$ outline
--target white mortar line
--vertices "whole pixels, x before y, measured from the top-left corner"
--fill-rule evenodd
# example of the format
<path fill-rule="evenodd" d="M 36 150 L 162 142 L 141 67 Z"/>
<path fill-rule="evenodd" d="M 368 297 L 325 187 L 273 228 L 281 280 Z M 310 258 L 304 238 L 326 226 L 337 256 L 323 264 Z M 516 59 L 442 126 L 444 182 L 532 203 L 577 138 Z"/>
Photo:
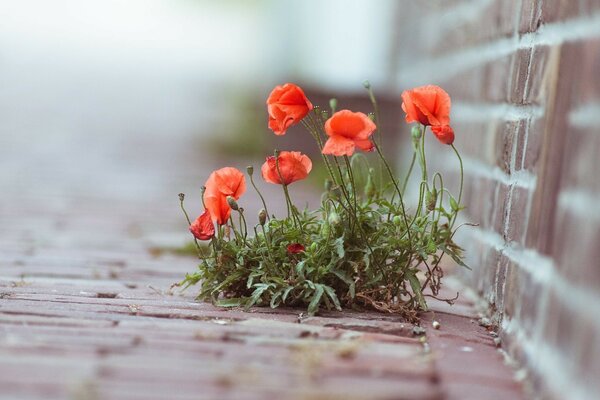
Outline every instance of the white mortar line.
<path fill-rule="evenodd" d="M 475 1 L 468 1 L 453 7 L 450 9 L 446 9 L 436 13 L 430 14 L 428 18 L 424 18 L 423 26 L 428 26 L 433 23 L 443 30 L 436 33 L 439 35 L 443 35 L 446 30 L 452 29 L 457 26 L 466 23 L 481 20 L 481 15 L 494 0 L 477 0 Z"/>
<path fill-rule="evenodd" d="M 600 102 L 592 102 L 578 107 L 569 113 L 569 123 L 573 126 L 579 128 L 590 128 L 597 132 L 597 128 L 600 123 Z"/>
<path fill-rule="evenodd" d="M 559 398 L 574 400 L 586 400 L 595 398 L 594 392 L 585 385 L 573 383 L 580 380 L 577 375 L 573 374 L 571 369 L 565 367 L 569 362 L 570 358 L 565 356 L 561 350 L 547 345 L 543 340 L 532 340 L 528 334 L 521 328 L 519 323 L 513 319 L 510 320 L 506 318 L 502 321 L 501 329 L 511 336 L 513 341 L 519 344 L 522 350 L 526 353 L 526 358 L 531 361 L 527 366 L 544 378 L 544 383 L 553 394 L 559 394 Z"/>
<path fill-rule="evenodd" d="M 484 177 L 490 179 L 495 180 L 508 186 L 512 185 L 533 190 L 536 186 L 537 181 L 537 177 L 529 171 L 523 170 L 516 171 L 512 174 L 506 174 L 503 170 L 496 166 L 492 166 L 472 157 L 463 156 L 463 161 L 465 173 L 473 176 Z"/>
<path fill-rule="evenodd" d="M 600 197 L 600 193 L 595 193 L 591 191 L 575 188 L 566 188 L 561 191 L 559 195 L 558 203 L 560 207 L 582 218 L 587 219 L 592 218 L 596 221 L 600 221 L 600 208 L 598 205 L 598 198 Z"/>
<path fill-rule="evenodd" d="M 589 315 L 600 315 L 600 296 L 596 293 L 586 288 L 573 285 L 556 271 L 556 267 L 554 260 L 531 249 L 524 248 L 514 243 L 506 242 L 500 234 L 490 230 L 477 228 L 473 228 L 471 236 L 475 239 L 485 243 L 506 255 L 509 259 L 530 275 L 533 279 L 547 289 L 554 288 L 558 296 L 565 305 L 575 313 L 581 314 L 584 308 Z M 592 319 L 593 323 L 600 329 L 600 319 Z"/>
<path fill-rule="evenodd" d="M 526 123 L 524 131 L 524 135 L 523 150 L 521 159 L 521 163 L 519 167 L 520 169 L 525 168 L 525 162 L 527 151 L 528 141 L 530 132 L 530 128 L 533 121 L 530 119 L 526 121 Z"/>
<path fill-rule="evenodd" d="M 544 113 L 544 107 L 537 105 L 517 105 L 506 103 L 477 103 L 461 102 L 457 101 L 452 103 L 452 119 L 460 121 L 476 121 L 485 122 L 491 119 L 499 119 L 505 121 L 520 121 L 526 119 L 541 117 Z"/>
<path fill-rule="evenodd" d="M 399 72 L 398 79 L 400 86 L 412 86 L 424 83 L 428 77 L 435 76 L 437 81 L 444 81 L 460 72 L 487 62 L 499 59 L 521 49 L 528 49 L 534 46 L 545 45 L 549 46 L 589 38 L 600 37 L 600 13 L 594 13 L 589 16 L 540 26 L 536 32 L 526 33 L 519 37 L 504 38 L 479 45 L 436 58 L 413 63 Z"/>

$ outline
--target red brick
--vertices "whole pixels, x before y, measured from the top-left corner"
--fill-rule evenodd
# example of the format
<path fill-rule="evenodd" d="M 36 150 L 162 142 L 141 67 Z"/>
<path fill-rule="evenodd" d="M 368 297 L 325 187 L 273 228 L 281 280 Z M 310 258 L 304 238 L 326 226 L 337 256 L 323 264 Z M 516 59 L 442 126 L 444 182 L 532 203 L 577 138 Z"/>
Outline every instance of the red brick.
<path fill-rule="evenodd" d="M 527 1 L 522 1 L 519 19 L 519 33 L 523 33 L 532 32 L 536 31 L 539 27 L 541 23 L 541 19 L 539 14 L 539 8 L 540 4 L 544 0 L 531 0 Z"/>
<path fill-rule="evenodd" d="M 589 8 L 590 4 L 585 4 L 585 2 L 552 0 L 545 0 L 541 2 L 540 14 L 539 17 L 543 23 L 549 23 L 574 19 L 583 15 L 590 11 Z"/>
<path fill-rule="evenodd" d="M 532 50 L 528 68 L 527 76 L 524 87 L 522 89 L 522 95 L 523 103 L 528 104 L 540 104 L 544 105 L 548 102 L 544 96 L 546 88 L 543 86 L 544 82 L 544 76 L 549 60 L 550 52 L 553 51 L 549 46 L 535 46 Z"/>
<path fill-rule="evenodd" d="M 512 60 L 511 79 L 510 83 L 509 102 L 517 104 L 526 104 L 525 97 L 526 84 L 529 78 L 529 70 L 532 54 L 532 49 L 527 48 L 525 49 L 520 49 L 513 55 Z"/>
<path fill-rule="evenodd" d="M 600 257 L 600 247 L 592 244 L 600 242 L 600 224 L 597 219 L 587 216 L 586 210 L 573 210 L 575 205 L 562 207 L 558 211 L 556 226 L 556 234 L 553 249 L 558 268 L 567 279 L 579 287 L 584 287 L 592 291 L 600 287 L 600 269 L 597 264 Z"/>
<path fill-rule="evenodd" d="M 507 37 L 511 35 L 516 28 L 516 23 L 515 19 L 517 3 L 498 0 L 494 0 L 484 7 L 474 4 L 470 7 L 478 7 L 479 11 L 479 15 L 475 18 L 466 19 L 462 24 L 451 26 L 452 29 L 444 30 L 435 46 L 429 50 L 437 54 L 455 51 L 459 49 L 471 47 L 495 40 L 501 37 Z"/>
<path fill-rule="evenodd" d="M 524 169 L 532 172 L 537 173 L 544 140 L 546 125 L 543 118 L 537 118 L 529 121 L 528 125 L 524 134 L 523 149 L 521 149 L 523 160 L 518 169 Z"/>
<path fill-rule="evenodd" d="M 512 186 L 508 200 L 510 203 L 505 210 L 505 240 L 522 244 L 524 244 L 527 230 L 528 217 L 530 213 L 530 199 L 531 193 L 529 189 L 514 185 Z M 510 214 L 508 210 L 510 206 Z"/>

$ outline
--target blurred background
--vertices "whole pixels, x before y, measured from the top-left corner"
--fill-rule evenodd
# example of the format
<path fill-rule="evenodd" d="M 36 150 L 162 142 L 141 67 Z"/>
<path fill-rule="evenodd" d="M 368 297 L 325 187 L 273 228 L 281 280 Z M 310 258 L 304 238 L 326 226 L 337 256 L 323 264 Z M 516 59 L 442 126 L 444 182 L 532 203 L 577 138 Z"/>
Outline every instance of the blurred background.
<path fill-rule="evenodd" d="M 407 0 L 204 1 L 198 0 L 0 1 L 0 250 L 17 258 L 53 248 L 62 251 L 58 259 L 69 261 L 87 251 L 131 253 L 153 246 L 178 246 L 190 237 L 178 208 L 177 193 L 185 191 L 190 214 L 200 214 L 200 189 L 211 170 L 228 164 L 242 169 L 250 163 L 257 169 L 274 147 L 314 153 L 314 145 L 296 128 L 277 138 L 267 128 L 265 101 L 273 86 L 290 81 L 303 86 L 313 103 L 325 106 L 332 95 L 340 98 L 340 107 L 371 111 L 362 82 L 369 79 L 381 101 L 386 150 L 401 171 L 411 153 L 399 100 L 402 90 L 429 83 L 442 85 L 452 96 L 452 122 L 465 163 L 464 221 L 479 225 L 459 232 L 472 271 L 461 276 L 488 305 L 492 323 L 499 328 L 506 350 L 527 366 L 539 389 L 555 398 L 593 399 L 600 389 L 597 378 L 600 367 L 600 276 L 598 242 L 600 235 L 599 181 L 600 121 L 600 1 L 594 0 Z M 457 162 L 452 152 L 429 135 L 427 145 L 431 169 L 443 172 L 446 187 L 458 187 Z M 291 194 L 300 205 L 318 201 L 319 183 L 308 180 L 294 184 Z M 282 205 L 280 189 L 267 184 L 261 186 L 273 204 Z M 243 204 L 249 211 L 258 208 L 257 197 L 249 190 Z"/>
<path fill-rule="evenodd" d="M 177 212 L 176 193 L 187 192 L 192 213 L 199 212 L 199 189 L 212 169 L 229 164 L 243 170 L 250 163 L 258 168 L 275 147 L 314 153 L 313 145 L 296 131 L 277 139 L 267 128 L 266 99 L 273 86 L 289 81 L 303 85 L 315 104 L 326 105 L 330 95 L 353 96 L 366 100 L 361 83 L 369 78 L 376 87 L 386 87 L 393 78 L 391 67 L 395 1 L 381 1 L 375 6 L 369 1 L 209 1 L 195 0 L 91 1 L 65 0 L 53 1 L 0 1 L 0 166 L 4 200 L 0 206 L 22 218 L 34 214 L 22 212 L 24 208 L 48 208 L 61 225 L 61 214 L 103 205 L 137 207 L 130 213 L 141 215 L 132 228 L 159 235 L 166 229 L 155 221 L 149 225 L 145 222 L 149 210 L 160 210 L 153 218 L 169 223 Z M 316 198 L 298 190 L 300 203 Z M 249 203 L 258 200 L 249 192 Z M 279 196 L 274 187 L 268 195 Z"/>

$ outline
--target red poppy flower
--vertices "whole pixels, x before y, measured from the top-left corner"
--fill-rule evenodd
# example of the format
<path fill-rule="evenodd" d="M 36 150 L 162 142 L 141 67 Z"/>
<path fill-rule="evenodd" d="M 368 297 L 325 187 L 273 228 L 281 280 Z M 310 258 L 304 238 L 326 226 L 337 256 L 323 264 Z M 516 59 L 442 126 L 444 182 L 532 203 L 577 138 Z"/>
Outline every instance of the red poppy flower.
<path fill-rule="evenodd" d="M 270 94 L 267 101 L 269 120 L 268 124 L 270 129 L 277 135 L 284 135 L 288 128 L 302 120 L 313 108 L 313 106 L 306 96 L 301 88 L 291 83 L 287 83 L 281 86 L 276 86 Z"/>
<path fill-rule="evenodd" d="M 215 229 L 209 211 L 205 209 L 205 212 L 201 215 L 190 225 L 189 229 L 195 238 L 199 240 L 208 240 L 215 236 Z"/>
<path fill-rule="evenodd" d="M 449 117 L 451 105 L 450 95 L 438 86 L 432 85 L 428 85 L 419 87 L 403 92 L 401 96 L 403 101 L 402 108 L 406 113 L 406 123 L 418 122 L 426 126 L 449 125 L 450 121 Z"/>
<path fill-rule="evenodd" d="M 305 251 L 305 247 L 302 244 L 298 243 L 294 243 L 287 246 L 287 253 L 291 255 L 300 253 Z"/>
<path fill-rule="evenodd" d="M 329 138 L 325 144 L 322 153 L 325 154 L 331 154 L 337 156 L 347 155 L 348 156 L 352 155 L 357 147 L 365 151 L 369 151 L 373 150 L 373 145 L 369 138 L 375 130 L 376 126 L 372 120 L 365 114 L 360 112 L 354 112 L 347 110 L 341 110 L 332 115 L 325 123 L 325 130 Z"/>
<path fill-rule="evenodd" d="M 431 129 L 434 134 L 438 139 L 438 140 L 444 144 L 451 145 L 455 138 L 453 129 L 448 125 L 442 125 L 440 126 L 432 126 Z"/>
<path fill-rule="evenodd" d="M 306 178 L 312 168 L 312 163 L 309 157 L 299 152 L 282 151 L 279 155 L 277 159 L 273 156 L 267 157 L 266 161 L 261 168 L 262 176 L 268 183 L 288 185 L 296 181 Z M 279 167 L 279 172 L 277 169 L 277 163 Z"/>
<path fill-rule="evenodd" d="M 204 200 L 206 208 L 210 213 L 211 217 L 220 225 L 225 224 L 229 217 L 231 212 L 231 208 L 227 202 L 227 196 L 232 196 L 235 200 L 239 199 L 246 189 L 245 178 L 242 172 L 232 167 L 226 167 L 215 171 L 211 174 L 205 184 L 206 190 L 204 194 Z"/>

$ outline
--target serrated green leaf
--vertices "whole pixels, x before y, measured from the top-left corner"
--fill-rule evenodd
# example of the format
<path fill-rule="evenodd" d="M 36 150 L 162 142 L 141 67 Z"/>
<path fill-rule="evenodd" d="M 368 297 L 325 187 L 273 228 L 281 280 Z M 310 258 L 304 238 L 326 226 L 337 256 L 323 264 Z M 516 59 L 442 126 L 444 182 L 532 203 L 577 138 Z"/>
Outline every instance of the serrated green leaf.
<path fill-rule="evenodd" d="M 473 270 L 466 264 L 465 264 L 463 260 L 452 251 L 447 248 L 446 246 L 440 244 L 439 248 L 441 249 L 447 254 L 459 265 L 468 269 L 469 270 Z"/>
<path fill-rule="evenodd" d="M 420 306 L 423 310 L 427 310 L 427 305 L 425 301 L 424 297 L 422 293 L 420 283 L 414 272 L 412 270 L 408 270 L 405 275 L 408 279 L 412 289 L 415 295 Z"/>
<path fill-rule="evenodd" d="M 355 298 L 355 282 L 344 272 L 336 268 L 334 268 L 330 269 L 331 274 L 332 273 L 341 280 L 348 285 L 348 287 L 351 298 Z"/>
<path fill-rule="evenodd" d="M 449 196 L 449 202 L 451 207 L 453 211 L 457 211 L 459 210 L 459 206 L 456 200 L 455 200 L 453 196 Z"/>
<path fill-rule="evenodd" d="M 293 286 L 288 286 L 284 291 L 282 297 L 282 301 L 285 303 L 289 294 L 294 288 Z"/>
<path fill-rule="evenodd" d="M 322 295 L 323 295 L 324 291 L 323 285 L 319 284 L 315 284 L 315 290 L 309 305 L 308 308 L 308 314 L 312 316 L 318 310 Z"/>
<path fill-rule="evenodd" d="M 275 308 L 278 307 L 281 302 L 281 299 L 282 291 L 279 291 L 273 295 L 270 302 L 270 306 L 271 308 Z"/>
<path fill-rule="evenodd" d="M 327 295 L 331 300 L 334 304 L 335 308 L 339 311 L 341 311 L 341 305 L 337 296 L 334 290 L 334 289 L 329 286 L 325 285 L 323 285 L 323 287 Z"/>
<path fill-rule="evenodd" d="M 265 291 L 271 287 L 275 286 L 271 284 L 268 284 L 260 283 L 253 286 L 257 289 L 255 289 L 252 294 L 247 304 L 246 305 L 246 309 L 250 308 L 251 307 L 259 301 L 262 295 Z"/>
<path fill-rule="evenodd" d="M 334 244 L 337 255 L 339 259 L 343 258 L 345 254 L 344 243 L 344 237 L 342 236 L 335 240 Z"/>
<path fill-rule="evenodd" d="M 223 307 L 238 307 L 242 305 L 245 300 L 246 299 L 240 298 L 230 298 L 226 299 L 219 299 L 215 304 L 216 306 Z"/>

